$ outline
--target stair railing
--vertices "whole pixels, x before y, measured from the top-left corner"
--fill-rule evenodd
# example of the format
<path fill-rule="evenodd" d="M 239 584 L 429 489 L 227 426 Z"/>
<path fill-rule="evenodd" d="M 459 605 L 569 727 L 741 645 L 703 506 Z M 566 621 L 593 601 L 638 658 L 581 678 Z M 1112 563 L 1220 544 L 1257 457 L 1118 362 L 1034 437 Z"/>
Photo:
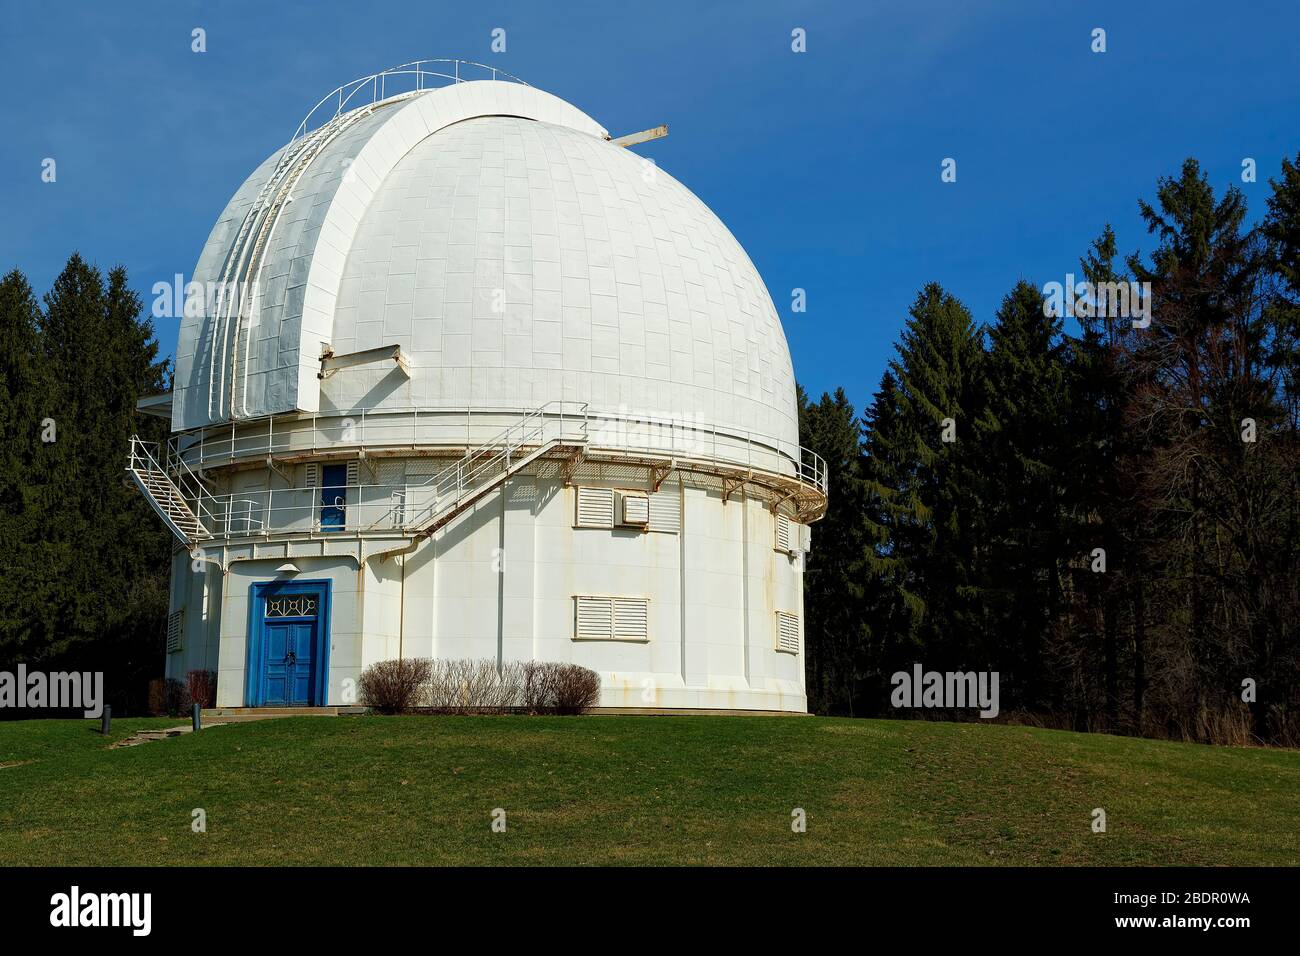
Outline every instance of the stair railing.
<path fill-rule="evenodd" d="M 422 489 L 433 496 L 431 502 L 412 513 L 404 514 L 406 528 L 418 528 L 432 520 L 446 507 L 452 507 L 468 493 L 475 490 L 482 476 L 508 472 L 517 459 L 517 453 L 522 449 L 536 450 L 549 443 L 561 444 L 566 440 L 582 445 L 587 441 L 589 408 L 586 403 L 576 404 L 576 411 L 568 411 L 575 403 L 552 401 L 530 411 L 497 435 L 466 451 L 461 458 L 424 482 L 410 485 L 409 489 Z M 403 511 L 407 512 L 411 496 L 404 494 Z M 573 434 L 567 430 L 574 426 Z"/>

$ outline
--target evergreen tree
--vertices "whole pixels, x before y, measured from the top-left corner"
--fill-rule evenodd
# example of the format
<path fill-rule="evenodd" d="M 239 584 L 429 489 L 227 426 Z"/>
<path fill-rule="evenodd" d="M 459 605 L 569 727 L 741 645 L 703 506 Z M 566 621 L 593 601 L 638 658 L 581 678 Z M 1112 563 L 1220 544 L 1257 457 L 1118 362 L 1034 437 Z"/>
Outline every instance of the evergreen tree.
<path fill-rule="evenodd" d="M 875 713 L 886 713 L 890 675 L 920 658 L 922 609 L 906 548 L 900 547 L 915 511 L 905 496 L 917 470 L 914 436 L 908 433 L 899 406 L 896 381 L 892 372 L 887 369 L 862 423 L 862 491 L 864 515 L 865 553 L 863 598 L 865 653 L 864 679 L 875 692 L 865 694 Z"/>
<path fill-rule="evenodd" d="M 970 443 L 971 479 L 979 483 L 979 533 L 984 537 L 979 564 L 985 646 L 1001 672 L 1004 706 L 1044 707 L 1043 656 L 1049 630 L 1061 603 L 1058 565 L 1064 546 L 1062 479 L 1068 443 L 1063 430 L 1069 401 L 1060 318 L 1048 315 L 1041 295 L 1033 285 L 1022 280 L 1004 299 L 988 336 L 991 346 L 983 364 L 981 414 L 974 426 L 974 441 Z"/>
<path fill-rule="evenodd" d="M 977 490 L 966 445 L 974 441 L 973 422 L 979 417 L 981 336 L 965 306 L 935 282 L 922 289 L 914 303 L 895 359 L 889 364 L 895 383 L 890 457 L 894 459 L 890 496 L 882 502 L 891 512 L 891 539 L 878 553 L 898 562 L 896 578 L 908 614 L 907 637 L 925 657 L 926 666 L 954 669 L 988 664 L 981 642 L 977 562 L 979 543 Z M 871 476 L 877 486 L 881 476 Z"/>
<path fill-rule="evenodd" d="M 865 622 L 862 603 L 862 574 L 864 539 L 859 437 L 860 423 L 842 388 L 832 396 L 825 393 L 817 404 L 811 404 L 800 387 L 798 394 L 801 412 L 801 443 L 827 461 L 829 484 L 829 511 L 814 529 L 814 550 L 807 556 L 804 577 L 805 607 L 816 606 L 817 612 L 805 621 L 806 666 L 810 709 L 817 713 L 860 714 L 859 683 L 862 677 Z"/>
<path fill-rule="evenodd" d="M 1276 455 L 1278 429 L 1285 415 L 1278 401 L 1280 383 L 1268 360 L 1271 331 L 1260 288 L 1266 261 L 1258 237 L 1244 230 L 1245 198 L 1232 186 L 1218 199 L 1195 160 L 1188 159 L 1178 179 L 1163 179 L 1157 191 L 1158 206 L 1139 206 L 1150 231 L 1161 237 L 1148 265 L 1135 255 L 1128 259 L 1135 276 L 1152 284 L 1155 319 L 1138 341 L 1134 356 L 1144 387 L 1135 399 L 1130 425 L 1155 438 L 1146 482 L 1161 523 L 1156 530 L 1164 551 L 1180 559 L 1176 578 L 1170 583 L 1166 653 L 1192 664 L 1177 686 L 1165 688 L 1181 727 L 1193 727 L 1235 699 L 1243 677 L 1260 674 L 1261 698 L 1254 708 L 1255 734 L 1264 734 L 1264 701 L 1281 702 L 1288 690 L 1273 683 L 1282 625 L 1273 600 L 1286 586 L 1277 576 L 1275 520 L 1289 491 Z M 1245 438 L 1246 422 L 1251 422 L 1253 441 Z"/>
<path fill-rule="evenodd" d="M 44 620 L 40 655 L 46 665 L 105 671 L 107 695 L 121 707 L 129 700 L 139 702 L 147 679 L 157 675 L 161 658 L 171 543 L 168 535 L 124 474 L 129 437 L 138 429 L 154 440 L 165 439 L 167 426 L 162 421 L 136 420 L 136 400 L 166 389 L 166 364 L 158 361 L 151 323 L 141 316 L 141 304 L 121 268 L 111 271 L 106 285 L 100 272 L 74 253 L 46 296 L 41 325 L 41 358 L 54 385 L 51 415 L 58 439 L 41 447 L 41 471 L 46 477 L 47 497 L 38 512 L 41 536 L 29 546 L 49 586 L 40 603 L 24 599 L 16 610 L 20 621 Z"/>
<path fill-rule="evenodd" d="M 6 559 L 5 573 L 0 576 L 0 669 L 10 669 L 16 660 L 39 657 L 52 636 L 48 615 L 42 612 L 51 605 L 49 569 L 41 564 L 42 519 L 53 506 L 44 460 L 42 436 L 48 432 L 44 423 L 52 408 L 52 382 L 44 362 L 40 334 L 40 306 L 25 276 L 16 269 L 0 279 L 0 340 L 6 344 L 0 351 L 0 539 Z M 22 605 L 31 608 L 28 614 L 15 613 Z"/>

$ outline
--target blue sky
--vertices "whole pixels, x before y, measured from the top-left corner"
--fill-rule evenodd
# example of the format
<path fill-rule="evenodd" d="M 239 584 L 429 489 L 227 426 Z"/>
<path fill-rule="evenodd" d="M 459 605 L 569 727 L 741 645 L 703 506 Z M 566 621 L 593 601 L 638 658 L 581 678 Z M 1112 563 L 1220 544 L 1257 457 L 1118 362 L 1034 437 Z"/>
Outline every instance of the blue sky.
<path fill-rule="evenodd" d="M 858 406 L 869 401 L 918 288 L 938 279 L 985 321 L 1018 278 L 1060 282 L 1108 220 L 1116 227 L 1122 251 L 1149 247 L 1135 205 L 1190 154 L 1200 159 L 1217 188 L 1239 183 L 1257 216 L 1282 157 L 1300 152 L 1300 5 L 1290 2 L 1018 2 L 612 3 L 472 2 L 298 3 L 136 1 L 8 4 L 0 26 L 0 70 L 7 116 L 0 142 L 0 269 L 22 268 L 42 293 L 74 248 L 105 267 L 122 262 L 148 302 L 152 283 L 190 272 L 215 218 L 246 174 L 286 140 L 315 100 L 344 81 L 414 58 L 451 56 L 488 62 L 575 103 L 617 135 L 667 122 L 672 135 L 637 148 L 696 192 L 727 223 L 755 261 L 784 320 L 798 379 L 813 393 L 843 385 Z M 175 349 L 176 323 L 163 319 L 157 329 L 165 353 Z M 808 312 L 791 315 L 791 289 L 807 289 Z M 957 159 L 957 182 L 942 183 L 939 170 L 944 157 Z M 1258 162 L 1259 182 L 1240 183 L 1244 157 Z M 207 30 L 207 53 L 190 52 L 193 28 Z M 506 29 L 507 52 L 490 52 L 491 30 Z M 789 49 L 794 27 L 807 30 L 807 53 Z M 57 160 L 57 183 L 40 181 L 45 156 Z M 1107 30 L 1107 52 L 1089 50 L 1095 26 Z"/>

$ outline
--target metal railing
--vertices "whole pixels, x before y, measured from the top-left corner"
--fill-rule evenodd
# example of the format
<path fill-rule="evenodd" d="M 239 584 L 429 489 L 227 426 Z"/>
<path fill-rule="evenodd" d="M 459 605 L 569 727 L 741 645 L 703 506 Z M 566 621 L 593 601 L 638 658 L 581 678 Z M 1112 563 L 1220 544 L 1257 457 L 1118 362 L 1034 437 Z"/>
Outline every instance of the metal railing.
<path fill-rule="evenodd" d="M 616 413 L 593 413 L 586 403 L 554 401 L 520 414 L 508 410 L 451 412 L 408 409 L 285 418 L 240 422 L 172 436 L 162 456 L 157 444 L 132 439 L 130 467 L 166 476 L 210 536 L 225 537 L 297 533 L 324 535 L 345 532 L 417 533 L 475 496 L 526 459 L 558 444 L 583 445 L 589 454 L 690 467 L 727 466 L 734 479 L 776 474 L 827 494 L 826 463 L 809 449 L 755 438 L 748 432 L 696 426 L 673 420 Z M 458 456 L 424 480 L 349 485 L 252 489 L 224 494 L 214 493 L 205 470 L 240 463 L 283 460 L 314 461 L 361 451 L 397 454 L 407 450 L 418 456 Z"/>
<path fill-rule="evenodd" d="M 350 110 L 372 105 L 401 96 L 408 96 L 444 85 L 483 79 L 502 80 L 528 86 L 526 82 L 498 68 L 471 61 L 447 58 L 432 58 L 408 62 L 343 84 L 322 98 L 305 116 L 290 139 L 291 144 Z"/>
<path fill-rule="evenodd" d="M 232 495 L 214 495 L 208 489 L 202 477 L 196 473 L 182 460 L 161 460 L 160 443 L 145 441 L 133 435 L 130 442 L 127 469 L 132 472 L 167 482 L 194 519 L 199 522 L 199 536 L 258 532 L 265 527 L 260 517 L 252 514 L 258 503 L 250 498 L 237 498 Z M 151 489 L 146 488 L 145 492 L 179 536 L 188 541 L 190 530 L 176 523 L 186 515 L 171 513 L 172 501 L 160 501 Z"/>
<path fill-rule="evenodd" d="M 302 458 L 365 451 L 394 453 L 406 450 L 419 454 L 487 445 L 502 426 L 530 413 L 519 409 L 428 410 L 408 407 L 308 415 L 268 417 L 197 429 L 171 438 L 168 458 L 184 462 L 196 473 L 233 463 L 268 458 Z M 825 495 L 828 490 L 827 463 L 812 451 L 793 443 L 757 436 L 748 430 L 696 424 L 687 420 L 586 410 L 588 450 L 675 460 L 685 463 L 718 463 L 737 469 L 795 479 Z M 550 410 L 562 405 L 570 416 L 582 403 L 552 403 L 542 407 Z"/>
<path fill-rule="evenodd" d="M 443 510 L 453 508 L 467 495 L 471 495 L 484 483 L 509 472 L 515 463 L 535 451 L 551 444 L 569 443 L 586 444 L 588 437 L 588 405 L 553 401 L 529 412 L 495 436 L 468 451 L 455 463 L 422 483 L 408 487 L 407 494 L 429 498 L 428 504 L 416 511 L 407 526 L 417 529 L 432 521 Z M 403 505 L 405 511 L 406 499 L 404 494 Z"/>

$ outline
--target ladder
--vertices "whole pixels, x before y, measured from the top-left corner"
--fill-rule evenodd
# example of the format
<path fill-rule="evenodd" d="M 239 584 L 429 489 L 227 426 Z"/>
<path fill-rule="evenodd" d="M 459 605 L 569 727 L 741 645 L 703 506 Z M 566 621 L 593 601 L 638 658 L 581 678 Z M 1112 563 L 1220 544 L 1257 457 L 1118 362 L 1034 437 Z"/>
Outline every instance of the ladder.
<path fill-rule="evenodd" d="M 225 259 L 217 292 L 216 314 L 212 318 L 209 329 L 209 419 L 234 418 L 247 413 L 246 407 L 234 408 L 240 379 L 247 374 L 251 332 L 250 321 L 253 295 L 260 286 L 264 250 L 295 187 L 317 156 L 346 129 L 375 110 L 370 106 L 344 114 L 286 147 L 246 214 Z"/>
<path fill-rule="evenodd" d="M 553 401 L 528 412 L 518 421 L 493 438 L 469 450 L 458 460 L 420 485 L 412 486 L 433 499 L 404 523 L 405 530 L 417 540 L 433 534 L 459 514 L 541 457 L 561 451 L 569 451 L 576 455 L 586 445 L 588 433 L 587 405 Z"/>
<path fill-rule="evenodd" d="M 153 451 L 156 445 L 142 440 L 137 436 L 132 436 L 127 470 L 151 506 L 173 533 L 188 549 L 213 536 L 191 508 L 185 497 L 161 465 Z"/>

